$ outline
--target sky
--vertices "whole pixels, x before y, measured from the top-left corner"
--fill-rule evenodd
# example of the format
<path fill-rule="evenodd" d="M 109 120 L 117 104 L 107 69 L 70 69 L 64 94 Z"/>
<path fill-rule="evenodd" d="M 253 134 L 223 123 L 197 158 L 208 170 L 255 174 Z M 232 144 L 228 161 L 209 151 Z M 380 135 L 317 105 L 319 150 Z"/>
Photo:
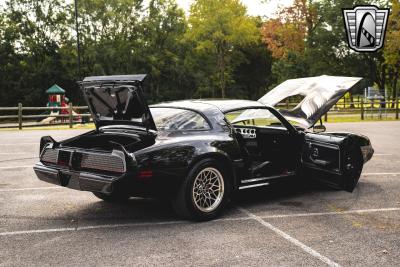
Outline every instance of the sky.
<path fill-rule="evenodd" d="M 275 12 L 278 10 L 279 6 L 289 6 L 292 2 L 293 4 L 293 0 L 269 0 L 265 1 L 259 0 L 241 0 L 241 2 L 247 6 L 248 10 L 248 14 L 254 16 L 260 16 L 273 17 Z M 190 6 L 193 1 L 194 0 L 176 0 L 181 7 L 188 13 Z M 5 1 L 6 0 L 0 0 L 0 5 L 2 5 Z M 263 2 L 267 2 L 268 3 L 263 3 Z"/>

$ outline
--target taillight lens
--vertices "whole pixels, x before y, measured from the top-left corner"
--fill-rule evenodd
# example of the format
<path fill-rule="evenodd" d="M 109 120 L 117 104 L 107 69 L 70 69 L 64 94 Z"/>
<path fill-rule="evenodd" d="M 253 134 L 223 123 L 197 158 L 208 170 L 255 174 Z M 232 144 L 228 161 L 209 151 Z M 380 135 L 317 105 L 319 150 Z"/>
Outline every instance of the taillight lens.
<path fill-rule="evenodd" d="M 153 171 L 151 170 L 141 170 L 140 172 L 139 170 L 138 177 L 139 178 L 151 178 L 153 175 Z"/>

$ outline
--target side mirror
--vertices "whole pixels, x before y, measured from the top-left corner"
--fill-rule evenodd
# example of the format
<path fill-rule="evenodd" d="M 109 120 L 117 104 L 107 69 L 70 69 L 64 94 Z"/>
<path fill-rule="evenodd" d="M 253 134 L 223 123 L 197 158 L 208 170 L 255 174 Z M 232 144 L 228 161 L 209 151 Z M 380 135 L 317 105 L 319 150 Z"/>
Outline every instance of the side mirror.
<path fill-rule="evenodd" d="M 326 131 L 326 127 L 325 126 L 321 124 L 321 125 L 314 126 L 313 128 L 313 132 L 316 133 L 321 133 Z"/>

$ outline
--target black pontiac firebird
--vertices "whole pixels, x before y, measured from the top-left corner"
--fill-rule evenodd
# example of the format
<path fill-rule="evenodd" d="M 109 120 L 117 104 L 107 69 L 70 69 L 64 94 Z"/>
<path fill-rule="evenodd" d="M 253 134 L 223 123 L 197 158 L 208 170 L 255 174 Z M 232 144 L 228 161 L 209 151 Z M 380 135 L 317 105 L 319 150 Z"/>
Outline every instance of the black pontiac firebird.
<path fill-rule="evenodd" d="M 346 92 L 362 85 L 360 78 L 324 76 L 289 80 L 276 87 L 258 101 L 240 100 L 188 100 L 164 103 L 148 106 L 142 90 L 144 75 L 124 75 L 118 76 L 87 77 L 80 83 L 97 129 L 59 143 L 48 136 L 42 138 L 40 144 L 40 162 L 35 165 L 34 169 L 39 179 L 65 187 L 92 192 L 96 196 L 106 201 L 120 201 L 133 196 L 169 196 L 177 213 L 183 217 L 199 220 L 208 220 L 217 216 L 235 191 L 268 185 L 286 177 L 296 179 L 301 177 L 318 179 L 330 186 L 352 192 L 358 182 L 363 166 L 374 154 L 368 137 L 350 133 L 325 133 L 323 125 L 314 126 L 320 119 Z M 291 110 L 277 110 L 272 107 L 294 96 L 302 98 L 300 104 Z"/>

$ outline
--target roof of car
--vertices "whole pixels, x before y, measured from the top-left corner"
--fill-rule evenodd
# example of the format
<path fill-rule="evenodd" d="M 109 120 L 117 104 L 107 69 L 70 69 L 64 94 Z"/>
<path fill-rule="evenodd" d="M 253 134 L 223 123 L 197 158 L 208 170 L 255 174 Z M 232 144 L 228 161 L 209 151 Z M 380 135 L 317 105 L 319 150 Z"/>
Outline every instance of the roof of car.
<path fill-rule="evenodd" d="M 165 102 L 153 105 L 150 107 L 176 107 L 192 109 L 203 111 L 211 108 L 212 107 L 217 108 L 223 113 L 227 112 L 231 110 L 244 108 L 249 107 L 261 107 L 266 106 L 261 103 L 257 101 L 247 100 L 242 100 L 220 99 L 199 99 L 195 100 L 183 100 L 179 101 Z"/>

